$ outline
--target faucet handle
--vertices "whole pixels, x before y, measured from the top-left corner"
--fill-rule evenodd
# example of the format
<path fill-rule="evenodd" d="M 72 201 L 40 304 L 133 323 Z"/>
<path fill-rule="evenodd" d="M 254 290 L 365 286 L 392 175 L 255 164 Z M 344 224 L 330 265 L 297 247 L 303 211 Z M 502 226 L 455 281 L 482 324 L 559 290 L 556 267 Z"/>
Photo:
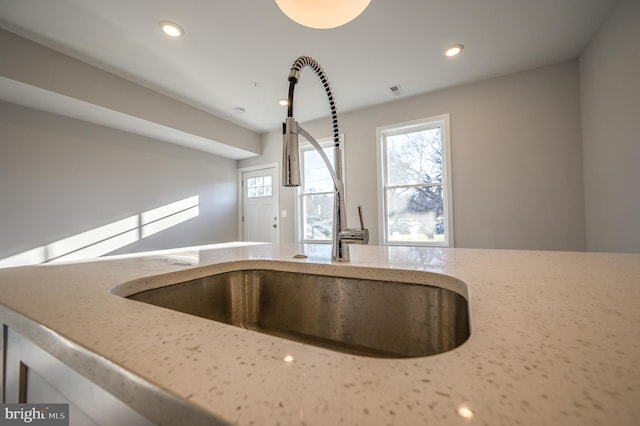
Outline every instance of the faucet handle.
<path fill-rule="evenodd" d="M 339 233 L 339 240 L 348 243 L 368 244 L 369 240 L 369 231 L 364 226 L 363 216 L 362 212 L 362 208 L 359 204 L 358 211 L 361 228 L 359 229 L 345 229 Z"/>
<path fill-rule="evenodd" d="M 362 210 L 362 206 L 360 205 L 358 205 L 358 212 L 361 228 L 362 229 L 364 230 L 365 229 L 364 224 Z"/>
<path fill-rule="evenodd" d="M 362 236 L 361 244 L 367 245 L 369 241 L 369 231 L 364 225 L 363 215 L 362 210 L 362 206 L 358 204 L 358 212 L 360 223 L 361 228 Z"/>

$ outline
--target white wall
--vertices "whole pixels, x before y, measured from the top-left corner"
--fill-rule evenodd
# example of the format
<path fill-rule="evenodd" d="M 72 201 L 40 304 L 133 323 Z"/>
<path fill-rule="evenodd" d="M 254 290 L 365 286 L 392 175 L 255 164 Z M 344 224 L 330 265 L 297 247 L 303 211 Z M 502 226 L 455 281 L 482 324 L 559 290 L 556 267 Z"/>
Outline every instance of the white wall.
<path fill-rule="evenodd" d="M 0 102 L 0 260 L 16 254 L 48 245 L 56 241 L 193 196 L 199 196 L 199 215 L 164 231 L 140 240 L 117 251 L 123 253 L 236 240 L 237 219 L 236 214 L 237 202 L 236 161 L 92 124 L 7 103 Z"/>
<path fill-rule="evenodd" d="M 376 127 L 450 112 L 453 183 L 455 242 L 456 247 L 568 250 L 584 250 L 586 245 L 579 101 L 578 66 L 577 60 L 452 88 L 339 115 L 341 130 L 345 135 L 347 202 L 349 226 L 357 226 L 356 205 L 362 204 L 372 244 L 379 244 L 376 176 Z M 281 134 L 277 131 L 263 136 L 264 156 L 239 161 L 240 167 L 277 161 L 281 162 L 282 149 Z M 281 187 L 281 209 L 288 210 L 288 218 L 281 218 L 281 242 L 294 241 L 294 189 Z M 329 136 L 331 131 L 329 119 L 302 125 L 316 138 Z M 339 92 L 336 96 L 339 107 Z"/>
<path fill-rule="evenodd" d="M 622 0 L 594 38 L 580 59 L 580 84 L 584 162 L 584 178 L 586 209 L 587 249 L 593 251 L 640 252 L 640 1 Z"/>

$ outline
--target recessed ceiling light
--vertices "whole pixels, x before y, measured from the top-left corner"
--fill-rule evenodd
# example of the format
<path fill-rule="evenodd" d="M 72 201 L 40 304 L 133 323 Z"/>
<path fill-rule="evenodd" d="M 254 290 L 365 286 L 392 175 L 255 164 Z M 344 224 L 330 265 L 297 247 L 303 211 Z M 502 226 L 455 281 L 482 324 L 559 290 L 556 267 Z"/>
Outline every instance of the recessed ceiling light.
<path fill-rule="evenodd" d="M 184 30 L 177 24 L 173 22 L 169 21 L 162 21 L 161 23 L 160 21 L 160 26 L 163 32 L 167 35 L 175 38 L 180 37 L 184 34 Z"/>
<path fill-rule="evenodd" d="M 465 47 L 461 44 L 456 44 L 451 46 L 445 51 L 445 55 L 449 57 L 457 56 L 457 55 L 461 53 L 464 48 Z"/>

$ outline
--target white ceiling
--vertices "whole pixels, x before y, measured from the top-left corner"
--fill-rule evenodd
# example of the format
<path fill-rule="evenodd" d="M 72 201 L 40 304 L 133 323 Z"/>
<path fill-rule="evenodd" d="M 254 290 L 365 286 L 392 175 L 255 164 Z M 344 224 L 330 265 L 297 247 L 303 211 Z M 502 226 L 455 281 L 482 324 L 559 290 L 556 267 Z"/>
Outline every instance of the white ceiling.
<path fill-rule="evenodd" d="M 289 67 L 299 55 L 311 55 L 322 65 L 333 87 L 338 110 L 343 112 L 398 99 L 389 92 L 389 86 L 400 84 L 405 97 L 460 84 L 554 63 L 578 57 L 615 4 L 617 0 L 374 0 L 361 16 L 343 27 L 329 30 L 315 30 L 300 26 L 284 16 L 273 0 L 0 0 L 0 26 L 59 51 L 258 132 L 274 130 L 280 127 L 286 112 L 276 101 L 287 96 Z M 326 116 L 330 111 L 323 91 L 313 72 L 304 72 L 296 89 L 295 117 L 302 122 Z M 170 19 L 185 28 L 185 37 L 170 40 L 160 32 L 158 22 Z M 455 43 L 464 43 L 464 53 L 455 59 L 443 56 L 444 48 Z M 238 106 L 247 111 L 240 114 L 233 110 Z"/>

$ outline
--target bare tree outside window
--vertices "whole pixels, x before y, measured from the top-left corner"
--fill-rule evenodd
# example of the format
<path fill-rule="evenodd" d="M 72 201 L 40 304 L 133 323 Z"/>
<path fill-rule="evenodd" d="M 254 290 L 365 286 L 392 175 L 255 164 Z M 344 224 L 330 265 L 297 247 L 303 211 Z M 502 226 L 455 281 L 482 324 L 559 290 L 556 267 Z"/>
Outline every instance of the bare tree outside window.
<path fill-rule="evenodd" d="M 438 121 L 405 128 L 390 129 L 382 132 L 383 164 L 383 192 L 385 217 L 384 234 L 386 243 L 403 243 L 431 245 L 447 245 L 446 236 L 448 221 L 446 207 L 446 175 L 443 163 L 444 136 L 443 123 Z"/>

